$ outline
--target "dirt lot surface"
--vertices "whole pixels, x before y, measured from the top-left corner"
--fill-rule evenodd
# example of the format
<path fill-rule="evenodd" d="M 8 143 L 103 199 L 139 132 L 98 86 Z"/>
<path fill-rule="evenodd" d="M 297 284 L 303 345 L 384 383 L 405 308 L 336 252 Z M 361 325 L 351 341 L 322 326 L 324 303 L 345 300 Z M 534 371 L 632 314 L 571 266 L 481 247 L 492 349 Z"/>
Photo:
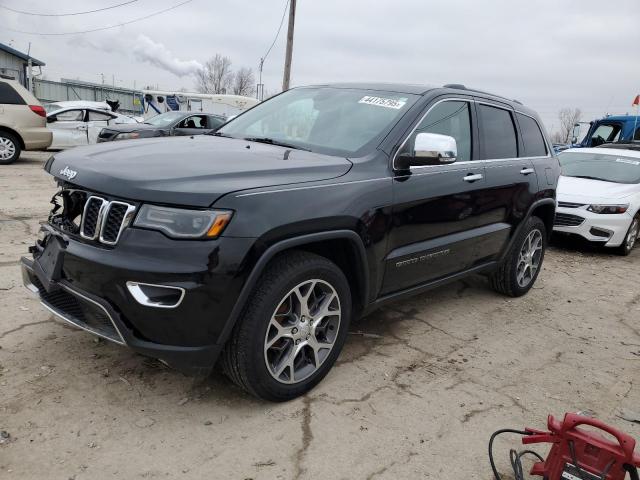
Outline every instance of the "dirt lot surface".
<path fill-rule="evenodd" d="M 317 389 L 305 397 L 285 404 L 263 403 L 243 394 L 218 373 L 207 379 L 188 378 L 157 363 L 58 322 L 22 287 L 18 261 L 35 237 L 39 221 L 46 218 L 54 184 L 41 168 L 46 154 L 29 154 L 13 165 L 0 167 L 0 426 L 11 438 L 0 437 L 0 479 L 98 479 L 173 478 L 196 479 L 444 479 L 491 478 L 486 451 L 489 434 L 501 427 L 545 427 L 547 413 L 586 410 L 636 436 L 640 427 L 618 417 L 622 410 L 640 410 L 640 250 L 625 258 L 597 250 L 561 245 L 549 249 L 537 286 L 524 298 L 510 300 L 490 291 L 481 277 L 452 284 L 406 302 L 394 304 L 355 324 L 337 365 Z M 518 447 L 517 438 L 495 444 L 500 468 L 506 471 L 509 447 Z"/>

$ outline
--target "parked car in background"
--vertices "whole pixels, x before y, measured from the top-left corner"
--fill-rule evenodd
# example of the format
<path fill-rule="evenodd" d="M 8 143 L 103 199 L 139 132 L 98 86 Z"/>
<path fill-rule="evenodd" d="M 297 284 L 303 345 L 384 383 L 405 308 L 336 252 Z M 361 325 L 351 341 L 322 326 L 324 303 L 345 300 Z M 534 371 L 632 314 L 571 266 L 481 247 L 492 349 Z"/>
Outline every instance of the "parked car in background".
<path fill-rule="evenodd" d="M 47 113 L 48 114 L 54 112 L 58 110 L 70 108 L 88 108 L 100 110 L 105 110 L 111 112 L 112 110 L 111 106 L 106 102 L 78 100 L 72 101 L 66 101 L 52 102 L 44 104 L 44 107 Z"/>
<path fill-rule="evenodd" d="M 98 142 L 167 136 L 200 135 L 214 131 L 227 121 L 225 117 L 219 115 L 200 113 L 197 114 L 186 112 L 173 111 L 164 113 L 148 119 L 144 122 L 140 123 L 125 125 L 117 125 L 106 127 L 101 131 L 98 138 Z"/>
<path fill-rule="evenodd" d="M 46 149 L 51 144 L 52 134 L 46 127 L 45 110 L 38 100 L 26 89 L 15 81 L 0 79 L 0 164 L 9 164 L 18 159 L 22 150 L 39 150 Z"/>
<path fill-rule="evenodd" d="M 620 148 L 579 148 L 566 150 L 559 154 L 562 172 L 558 186 L 556 215 L 554 225 L 554 231 L 569 234 L 577 235 L 591 242 L 597 242 L 607 247 L 614 247 L 621 255 L 628 255 L 636 243 L 640 228 L 640 151 Z"/>
<path fill-rule="evenodd" d="M 92 146 L 54 155 L 44 167 L 61 186 L 41 237 L 22 260 L 24 284 L 57 316 L 83 329 L 189 372 L 206 373 L 220 360 L 227 375 L 243 389 L 265 399 L 283 401 L 302 395 L 319 383 L 334 365 L 347 336 L 351 319 L 370 312 L 391 301 L 400 300 L 472 274 L 488 274 L 492 288 L 513 298 L 528 293 L 540 272 L 555 211 L 555 191 L 560 168 L 537 114 L 516 101 L 455 85 L 437 88 L 394 84 L 345 84 L 293 88 L 243 113 L 211 135 L 165 139 L 143 139 L 129 144 Z"/>
<path fill-rule="evenodd" d="M 572 148 L 584 148 L 597 147 L 605 143 L 626 142 L 631 142 L 640 141 L 640 117 L 629 115 L 618 115 L 616 116 L 608 116 L 601 119 L 595 120 L 589 123 L 589 128 L 582 140 L 579 140 L 581 136 L 581 124 L 576 124 L 573 131 Z"/>
<path fill-rule="evenodd" d="M 104 128 L 110 126 L 116 127 L 120 125 L 138 125 L 134 118 L 104 109 L 73 107 L 64 107 L 47 114 L 47 121 L 48 127 L 53 133 L 53 139 L 50 148 L 59 150 L 79 146 L 97 143 L 99 133 Z"/>

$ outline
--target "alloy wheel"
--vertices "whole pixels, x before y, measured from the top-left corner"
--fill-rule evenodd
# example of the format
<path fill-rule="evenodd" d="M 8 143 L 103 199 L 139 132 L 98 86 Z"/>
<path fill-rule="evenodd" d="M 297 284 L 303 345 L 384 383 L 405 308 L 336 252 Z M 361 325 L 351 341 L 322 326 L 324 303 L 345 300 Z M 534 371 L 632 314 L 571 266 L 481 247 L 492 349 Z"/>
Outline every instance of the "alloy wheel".
<path fill-rule="evenodd" d="M 522 288 L 527 287 L 534 278 L 540 266 L 543 246 L 543 238 L 540 230 L 534 229 L 529 233 L 524 242 L 519 253 L 516 274 L 517 284 Z"/>
<path fill-rule="evenodd" d="M 16 149 L 15 145 L 11 139 L 3 137 L 0 137 L 0 160 L 9 160 L 15 155 Z"/>
<path fill-rule="evenodd" d="M 301 382 L 317 371 L 331 353 L 339 332 L 341 316 L 340 300 L 335 289 L 325 281 L 317 279 L 303 281 L 289 291 L 280 302 L 271 317 L 264 341 L 264 356 L 267 367 L 272 377 L 281 383 L 290 384 Z"/>
<path fill-rule="evenodd" d="M 627 235 L 626 242 L 627 248 L 629 251 L 633 249 L 639 232 L 639 222 L 637 218 L 634 218 L 630 227 L 629 231 Z"/>

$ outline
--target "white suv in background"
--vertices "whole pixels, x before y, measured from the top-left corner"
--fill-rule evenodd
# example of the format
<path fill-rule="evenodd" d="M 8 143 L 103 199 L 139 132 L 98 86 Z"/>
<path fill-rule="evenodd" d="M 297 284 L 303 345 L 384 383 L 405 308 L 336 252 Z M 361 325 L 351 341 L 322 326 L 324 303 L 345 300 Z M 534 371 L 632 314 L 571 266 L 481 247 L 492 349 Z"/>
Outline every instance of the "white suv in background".
<path fill-rule="evenodd" d="M 40 103 L 30 92 L 17 82 L 0 78 L 0 164 L 9 164 L 18 159 L 22 150 L 42 150 L 48 148 L 52 141 L 52 134 L 46 127 L 46 112 Z"/>
<path fill-rule="evenodd" d="M 615 247 L 621 255 L 628 255 L 635 245 L 640 229 L 640 151 L 612 148 L 576 148 L 566 150 L 558 155 L 562 170 L 562 174 L 558 183 L 556 216 L 553 231 L 578 235 L 589 241 L 598 242 L 607 247 Z"/>

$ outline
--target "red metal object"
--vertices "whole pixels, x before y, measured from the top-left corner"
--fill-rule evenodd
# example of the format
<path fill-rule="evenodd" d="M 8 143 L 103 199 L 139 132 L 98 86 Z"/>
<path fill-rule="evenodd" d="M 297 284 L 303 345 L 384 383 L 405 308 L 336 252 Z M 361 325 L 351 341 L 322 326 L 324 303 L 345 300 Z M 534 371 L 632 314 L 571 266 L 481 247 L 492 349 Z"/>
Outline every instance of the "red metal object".
<path fill-rule="evenodd" d="M 530 435 L 522 437 L 523 444 L 544 443 L 553 443 L 545 462 L 537 462 L 531 469 L 531 475 L 541 476 L 546 480 L 572 480 L 576 479 L 593 480 L 597 479 L 616 480 L 624 480 L 627 471 L 623 468 L 624 464 L 640 466 L 640 456 L 634 453 L 635 443 L 634 438 L 607 425 L 599 420 L 574 413 L 567 413 L 562 421 L 555 419 L 551 414 L 548 418 L 548 432 L 526 428 Z M 588 425 L 611 435 L 615 440 L 607 438 L 599 432 L 577 427 L 581 425 Z"/>

